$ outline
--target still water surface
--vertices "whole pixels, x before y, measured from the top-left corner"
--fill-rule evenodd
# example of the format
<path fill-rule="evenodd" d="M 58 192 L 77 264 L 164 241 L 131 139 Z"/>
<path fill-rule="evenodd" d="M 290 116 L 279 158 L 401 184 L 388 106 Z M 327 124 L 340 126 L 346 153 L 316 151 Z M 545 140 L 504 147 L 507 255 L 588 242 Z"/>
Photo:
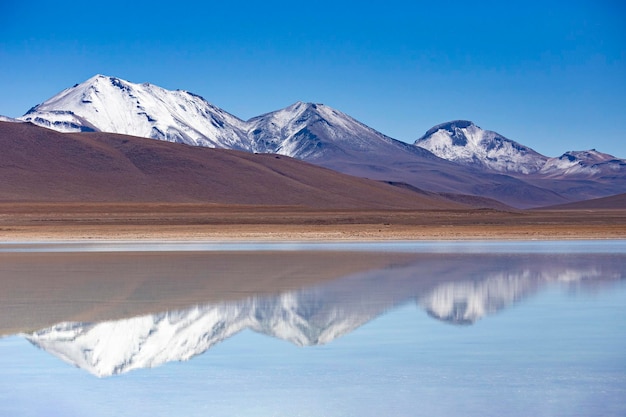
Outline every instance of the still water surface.
<path fill-rule="evenodd" d="M 96 246 L 50 245 L 32 246 L 6 245 L 0 248 L 5 310 L 0 341 L 0 415 L 23 416 L 448 416 L 626 416 L 626 242 L 622 241 L 593 242 L 459 243 L 291 244 L 221 245 Z M 54 297 L 26 297 L 23 281 L 40 283 L 38 274 L 66 278 Z M 176 291 L 156 278 L 165 266 L 170 266 L 165 277 L 180 284 Z M 121 293 L 112 292 L 105 284 L 133 283 L 137 276 L 141 279 Z M 78 311 L 62 295 L 66 291 L 83 303 Z M 181 300 L 187 300 L 186 286 L 197 297 L 192 304 L 181 306 Z M 235 295 L 224 279 L 248 289 Z M 103 256 L 85 258 L 74 253 L 86 250 Z M 263 288 L 244 286 L 250 280 L 262 280 Z M 79 321 L 88 314 L 105 320 Z M 145 304 L 146 293 L 159 304 Z M 204 287 L 197 283 L 204 277 L 212 284 Z M 55 314 L 65 320 L 45 321 Z M 95 287 L 86 275 L 98 277 Z M 18 316 L 5 312 L 29 311 Z M 173 304 L 177 308 L 157 310 Z M 128 270 L 120 279 L 120 269 Z"/>

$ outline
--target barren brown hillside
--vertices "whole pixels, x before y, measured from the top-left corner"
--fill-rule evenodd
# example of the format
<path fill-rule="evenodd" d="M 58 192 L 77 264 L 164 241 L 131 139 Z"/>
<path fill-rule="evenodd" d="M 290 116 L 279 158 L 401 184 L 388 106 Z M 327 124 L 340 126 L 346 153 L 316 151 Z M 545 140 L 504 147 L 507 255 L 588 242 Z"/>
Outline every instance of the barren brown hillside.
<path fill-rule="evenodd" d="M 542 208 L 538 210 L 626 210 L 626 193 L 594 199 L 559 205 Z"/>
<path fill-rule="evenodd" d="M 25 123 L 0 122 L 0 202 L 139 202 L 202 203 L 310 207 L 316 208 L 403 209 L 459 209 L 468 207 L 432 193 L 427 193 L 342 174 L 287 157 L 267 154 L 251 154 L 238 151 L 193 147 L 141 138 L 105 133 L 84 133 L 64 134 Z"/>

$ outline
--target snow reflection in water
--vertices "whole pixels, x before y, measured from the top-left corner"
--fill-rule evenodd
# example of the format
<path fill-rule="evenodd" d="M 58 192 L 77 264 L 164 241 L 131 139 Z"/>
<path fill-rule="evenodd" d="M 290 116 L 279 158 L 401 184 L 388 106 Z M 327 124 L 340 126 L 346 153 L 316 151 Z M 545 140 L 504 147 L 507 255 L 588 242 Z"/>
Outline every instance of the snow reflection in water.
<path fill-rule="evenodd" d="M 573 288 L 595 289 L 626 278 L 626 257 L 622 255 L 464 254 L 451 254 L 444 257 L 421 257 L 415 261 L 382 269 L 357 273 L 316 287 L 287 292 L 273 296 L 255 296 L 242 300 L 194 306 L 190 308 L 114 321 L 95 323 L 66 322 L 24 336 L 32 343 L 62 359 L 97 376 L 107 376 L 124 373 L 134 369 L 155 367 L 166 362 L 187 360 L 246 329 L 290 342 L 298 346 L 307 346 L 325 344 L 349 333 L 388 311 L 409 303 L 415 303 L 432 317 L 454 324 L 471 324 L 486 316 L 497 312 L 536 293 L 550 284 L 558 283 Z"/>
<path fill-rule="evenodd" d="M 9 253 L 0 246 L 0 331 L 23 334 L 0 338 L 0 415 L 23 416 L 53 415 L 72 416 L 273 416 L 328 417 L 431 416 L 624 416 L 626 391 L 626 242 L 506 242 L 438 244 L 430 243 L 339 245 L 331 253 L 301 254 L 293 247 L 260 246 L 274 254 L 194 247 L 194 254 L 158 254 L 138 251 L 106 252 L 94 245 L 95 254 L 76 255 L 73 248 L 50 248 L 67 254 Z M 69 366 L 41 349 L 35 349 L 24 337 L 81 368 Z M 337 251 L 351 248 L 361 252 L 360 257 Z M 119 377 L 95 378 L 91 373 L 103 376 L 118 373 Z M 393 257 L 378 257 L 382 253 L 395 252 Z"/>

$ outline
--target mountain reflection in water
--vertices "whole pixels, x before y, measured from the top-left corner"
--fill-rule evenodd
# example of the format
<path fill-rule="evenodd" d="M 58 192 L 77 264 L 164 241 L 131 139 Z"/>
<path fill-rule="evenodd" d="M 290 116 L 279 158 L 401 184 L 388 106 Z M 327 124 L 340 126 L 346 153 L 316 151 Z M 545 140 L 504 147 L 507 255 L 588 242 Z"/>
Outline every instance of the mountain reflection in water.
<path fill-rule="evenodd" d="M 25 336 L 30 342 L 67 362 L 98 376 L 107 376 L 124 373 L 134 369 L 153 367 L 171 361 L 187 360 L 206 351 L 217 344 L 245 329 L 268 335 L 302 346 L 325 344 L 354 330 L 390 310 L 408 303 L 415 303 L 436 319 L 455 324 L 471 324 L 487 315 L 495 313 L 539 291 L 551 283 L 593 289 L 626 277 L 626 255 L 508 254 L 451 254 L 444 256 L 420 256 L 410 262 L 349 275 L 322 285 L 274 295 L 253 296 L 242 300 L 196 305 L 189 308 L 121 320 L 96 323 L 65 322 Z"/>

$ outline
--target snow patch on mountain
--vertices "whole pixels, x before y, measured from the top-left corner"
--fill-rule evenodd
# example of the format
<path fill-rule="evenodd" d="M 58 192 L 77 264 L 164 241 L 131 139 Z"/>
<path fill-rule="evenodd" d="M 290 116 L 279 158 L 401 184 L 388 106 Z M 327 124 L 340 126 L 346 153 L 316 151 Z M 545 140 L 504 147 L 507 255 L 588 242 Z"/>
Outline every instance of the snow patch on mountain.
<path fill-rule="evenodd" d="M 90 132 L 97 131 L 98 129 L 81 116 L 77 116 L 73 111 L 65 110 L 43 110 L 37 111 L 31 110 L 32 113 L 30 113 L 20 118 L 20 120 L 65 133 L 76 132 Z"/>
<path fill-rule="evenodd" d="M 612 172 L 618 172 L 626 169 L 626 160 L 620 159 L 614 156 L 591 149 L 586 151 L 573 151 L 567 152 L 556 158 L 549 158 L 540 171 L 541 174 L 548 176 L 560 176 L 564 175 L 571 176 L 589 176 Z"/>
<path fill-rule="evenodd" d="M 0 121 L 6 122 L 10 122 L 15 123 L 21 122 L 20 120 L 13 118 L 1 115 L 0 116 Z"/>
<path fill-rule="evenodd" d="M 467 165 L 483 167 L 492 170 L 505 173 L 512 173 L 529 174 L 539 171 L 544 165 L 548 158 L 527 147 L 504 137 L 495 132 L 482 129 L 470 121 L 458 120 L 434 126 L 415 142 L 416 146 L 421 147 L 430 151 L 441 158 Z"/>

